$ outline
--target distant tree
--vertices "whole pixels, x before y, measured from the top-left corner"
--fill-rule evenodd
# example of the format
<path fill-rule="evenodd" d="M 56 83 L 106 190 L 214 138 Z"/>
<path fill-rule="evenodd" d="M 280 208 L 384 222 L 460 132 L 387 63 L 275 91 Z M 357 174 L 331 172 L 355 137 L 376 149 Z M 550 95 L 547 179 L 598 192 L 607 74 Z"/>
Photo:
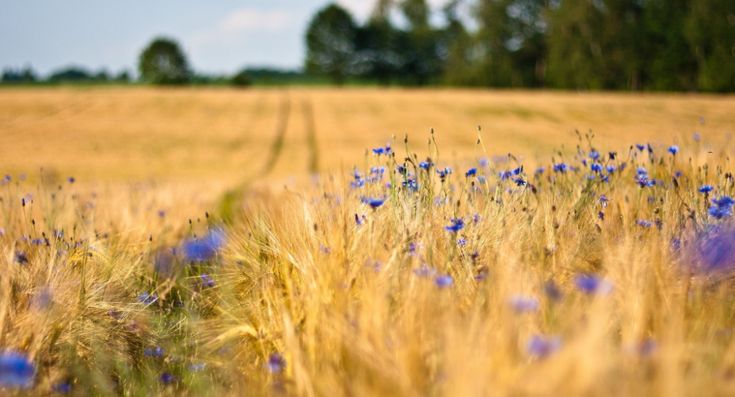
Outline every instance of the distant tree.
<path fill-rule="evenodd" d="M 691 2 L 691 7 L 685 23 L 685 32 L 698 65 L 697 84 L 699 89 L 707 91 L 730 91 L 735 90 L 735 3 L 731 0 L 696 0 Z"/>
<path fill-rule="evenodd" d="M 476 6 L 475 15 L 480 27 L 477 36 L 479 47 L 483 55 L 482 69 L 482 77 L 486 84 L 497 86 L 524 86 L 528 87 L 541 86 L 545 84 L 547 47 L 545 35 L 548 27 L 547 14 L 547 0 L 490 0 L 481 2 Z"/>
<path fill-rule="evenodd" d="M 252 80 L 247 69 L 243 69 L 231 77 L 230 84 L 237 87 L 247 87 L 252 85 Z"/>
<path fill-rule="evenodd" d="M 442 61 L 443 69 L 442 74 L 444 83 L 450 85 L 469 85 L 476 84 L 476 76 L 474 64 L 476 61 L 473 56 L 473 38 L 470 32 L 465 28 L 464 24 L 457 14 L 457 8 L 459 7 L 461 0 L 451 0 L 443 9 L 444 15 L 447 22 L 446 26 L 441 32 L 439 47 L 439 56 Z"/>
<path fill-rule="evenodd" d="M 439 32 L 432 27 L 429 22 L 430 8 L 425 0 L 403 0 L 400 4 L 401 11 L 408 23 L 408 30 L 403 34 L 399 36 L 397 41 L 400 53 L 404 59 L 402 63 L 401 74 L 406 83 L 423 85 L 437 79 L 442 70 L 442 66 L 438 48 L 440 36 Z"/>
<path fill-rule="evenodd" d="M 603 46 L 601 29 L 603 25 L 604 15 L 604 5 L 603 1 L 577 0 L 564 0 L 552 7 L 549 13 L 549 31 L 547 35 L 548 49 L 548 79 L 553 86 L 561 88 L 582 89 L 600 89 L 604 87 L 603 68 L 605 54 Z"/>
<path fill-rule="evenodd" d="M 357 66 L 357 72 L 362 76 L 386 85 L 396 78 L 402 63 L 402 58 L 398 51 L 397 40 L 399 33 L 392 23 L 390 17 L 393 5 L 391 0 L 378 0 L 371 16 L 365 25 L 359 29 L 356 36 Z"/>
<path fill-rule="evenodd" d="M 643 74 L 643 85 L 644 89 L 665 90 L 692 90 L 696 88 L 697 70 L 697 61 L 687 39 L 684 28 L 690 7 L 692 0 L 646 0 L 642 23 L 645 27 L 645 36 L 639 38 L 642 48 Z"/>
<path fill-rule="evenodd" d="M 47 79 L 50 82 L 58 83 L 63 82 L 83 82 L 93 80 L 94 76 L 87 70 L 81 67 L 75 66 L 69 66 L 57 70 L 51 73 Z"/>
<path fill-rule="evenodd" d="M 184 84 L 190 81 L 192 75 L 185 55 L 176 42 L 171 39 L 159 37 L 153 40 L 142 52 L 139 59 L 139 72 L 142 80 L 150 83 L 164 85 L 173 85 Z"/>
<path fill-rule="evenodd" d="M 114 77 L 115 82 L 127 83 L 131 81 L 130 72 L 126 69 L 121 71 Z"/>
<path fill-rule="evenodd" d="M 27 66 L 22 69 L 18 69 L 8 68 L 4 69 L 2 75 L 0 79 L 4 84 L 19 84 L 32 83 L 37 81 L 38 79 L 36 74 L 30 66 Z"/>
<path fill-rule="evenodd" d="M 306 45 L 307 49 L 306 70 L 312 73 L 328 75 L 335 84 L 343 84 L 348 76 L 354 72 L 355 62 L 355 41 L 357 33 L 357 27 L 351 15 L 344 9 L 334 4 L 331 4 L 318 12 L 311 21 L 306 33 Z"/>

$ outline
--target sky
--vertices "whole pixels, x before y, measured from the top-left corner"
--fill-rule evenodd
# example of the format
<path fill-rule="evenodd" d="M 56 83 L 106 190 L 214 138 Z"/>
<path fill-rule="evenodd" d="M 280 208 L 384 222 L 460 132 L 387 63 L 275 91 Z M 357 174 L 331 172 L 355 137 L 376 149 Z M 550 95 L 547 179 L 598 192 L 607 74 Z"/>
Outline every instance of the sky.
<path fill-rule="evenodd" d="M 285 68 L 298 68 L 303 64 L 304 52 L 303 34 L 310 19 L 316 11 L 331 2 L 327 0 L 131 0 L 124 1 L 99 0 L 0 0 L 0 68 L 31 66 L 39 73 L 46 74 L 62 66 L 79 65 L 95 71 L 104 68 L 113 74 L 125 69 L 134 72 L 138 54 L 153 37 L 161 35 L 176 39 L 182 45 L 195 71 L 207 73 L 232 73 L 245 66 L 269 66 Z M 336 0 L 339 4 L 351 11 L 358 22 L 364 21 L 372 9 L 374 0 Z M 432 7 L 438 11 L 445 0 L 429 0 Z"/>

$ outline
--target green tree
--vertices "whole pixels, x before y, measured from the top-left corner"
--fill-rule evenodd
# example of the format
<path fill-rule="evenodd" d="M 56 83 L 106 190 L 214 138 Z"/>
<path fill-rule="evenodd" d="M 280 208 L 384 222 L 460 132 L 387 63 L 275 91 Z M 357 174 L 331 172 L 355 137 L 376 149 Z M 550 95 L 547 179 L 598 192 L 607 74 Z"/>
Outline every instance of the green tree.
<path fill-rule="evenodd" d="M 548 45 L 548 80 L 553 86 L 561 88 L 584 89 L 599 89 L 604 87 L 604 80 L 601 72 L 605 57 L 601 37 L 601 28 L 604 18 L 601 2 L 594 2 L 590 0 L 564 0 L 552 7 L 549 13 L 549 31 L 547 35 Z"/>
<path fill-rule="evenodd" d="M 398 35 L 396 42 L 400 53 L 403 58 L 401 69 L 401 74 L 406 83 L 423 85 L 437 79 L 442 70 L 442 65 L 438 50 L 440 33 L 431 27 L 429 20 L 430 10 L 426 0 L 404 0 L 400 4 L 400 8 L 408 23 L 408 30 Z"/>
<path fill-rule="evenodd" d="M 477 61 L 473 56 L 473 43 L 472 36 L 465 27 L 457 12 L 457 10 L 462 0 L 451 0 L 443 9 L 444 15 L 447 22 L 445 27 L 441 32 L 441 39 L 439 47 L 439 53 L 442 60 L 443 69 L 442 74 L 444 83 L 450 85 L 470 85 L 477 84 L 474 65 Z"/>
<path fill-rule="evenodd" d="M 479 3 L 476 8 L 475 16 L 480 26 L 477 37 L 479 46 L 483 54 L 482 73 L 483 81 L 487 84 L 495 86 L 541 86 L 545 82 L 547 50 L 545 36 L 548 24 L 546 19 L 547 1 L 543 0 L 488 0 Z"/>
<path fill-rule="evenodd" d="M 691 2 L 691 8 L 686 23 L 686 34 L 698 65 L 697 84 L 699 89 L 707 91 L 728 91 L 735 90 L 735 3 L 731 0 L 697 0 Z"/>
<path fill-rule="evenodd" d="M 184 84 L 189 82 L 191 78 L 191 74 L 186 57 L 176 41 L 171 39 L 159 37 L 153 40 L 142 52 L 139 59 L 139 70 L 142 80 L 150 83 L 164 85 L 171 85 Z"/>
<path fill-rule="evenodd" d="M 692 52 L 683 28 L 687 17 L 690 6 L 691 0 L 646 0 L 643 12 L 643 24 L 645 28 L 645 34 L 641 39 L 643 48 L 640 57 L 644 64 L 643 69 L 643 84 L 645 89 L 664 90 L 692 90 L 696 88 L 697 61 Z"/>
<path fill-rule="evenodd" d="M 390 14 L 393 8 L 392 0 L 379 0 L 376 5 L 369 19 L 363 27 L 359 29 L 356 38 L 356 45 L 359 75 L 386 85 L 391 83 L 396 78 L 402 63 L 402 58 L 396 45 L 399 33 L 390 21 Z"/>
<path fill-rule="evenodd" d="M 312 73 L 328 75 L 335 84 L 343 84 L 348 76 L 354 73 L 355 65 L 355 41 L 357 33 L 357 27 L 351 15 L 344 9 L 334 4 L 331 4 L 318 12 L 311 21 L 307 30 L 306 37 L 307 56 L 306 61 L 306 70 Z"/>

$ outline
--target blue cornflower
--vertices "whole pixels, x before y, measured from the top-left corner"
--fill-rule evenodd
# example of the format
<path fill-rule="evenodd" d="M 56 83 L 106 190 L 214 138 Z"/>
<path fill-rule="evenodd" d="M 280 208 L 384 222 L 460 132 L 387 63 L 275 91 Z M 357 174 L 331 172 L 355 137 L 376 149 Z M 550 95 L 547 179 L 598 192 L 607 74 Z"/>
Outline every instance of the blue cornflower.
<path fill-rule="evenodd" d="M 450 167 L 446 167 L 443 169 L 437 169 L 436 171 L 442 181 L 444 181 L 447 176 L 451 174 L 452 174 L 452 170 Z"/>
<path fill-rule="evenodd" d="M 698 236 L 692 256 L 696 264 L 695 270 L 701 273 L 732 273 L 735 269 L 735 226 L 729 225 L 727 226 L 716 226 L 702 233 Z"/>
<path fill-rule="evenodd" d="M 606 170 L 609 174 L 613 174 L 616 170 L 616 166 L 611 164 L 606 166 Z"/>
<path fill-rule="evenodd" d="M 512 174 L 515 176 L 516 176 L 520 175 L 523 171 L 523 166 L 520 166 L 515 169 L 512 170 Z"/>
<path fill-rule="evenodd" d="M 158 298 L 157 294 L 153 293 L 154 294 L 149 294 L 148 292 L 144 292 L 139 295 L 138 296 L 138 301 L 147 305 L 149 305 L 157 301 L 159 299 Z"/>
<path fill-rule="evenodd" d="M 717 205 L 719 207 L 731 207 L 735 204 L 735 200 L 729 196 L 722 196 L 720 197 L 712 200 L 713 204 Z"/>
<path fill-rule="evenodd" d="M 534 357 L 542 359 L 547 357 L 559 350 L 561 347 L 561 338 L 557 336 L 534 335 L 529 341 L 527 345 L 527 350 L 528 354 Z"/>
<path fill-rule="evenodd" d="M 417 181 L 412 178 L 408 178 L 402 182 L 402 186 L 408 189 L 409 191 L 416 192 L 419 190 L 419 185 Z"/>
<path fill-rule="evenodd" d="M 376 209 L 383 205 L 386 200 L 386 198 L 378 198 L 366 197 L 362 197 L 361 200 L 362 203 L 369 205 L 372 209 Z"/>
<path fill-rule="evenodd" d="M 489 159 L 485 158 L 481 158 L 478 162 L 480 166 L 480 167 L 485 168 L 489 166 Z"/>
<path fill-rule="evenodd" d="M 720 219 L 730 217 L 732 214 L 732 208 L 730 207 L 725 207 L 711 206 L 708 210 L 708 214 L 713 217 L 717 219 Z"/>
<path fill-rule="evenodd" d="M 535 170 L 535 174 L 538 175 L 543 174 L 545 172 L 545 168 L 543 167 L 539 167 Z"/>
<path fill-rule="evenodd" d="M 567 164 L 562 162 L 563 163 L 558 163 L 553 165 L 553 170 L 554 172 L 565 173 L 567 172 L 569 168 Z"/>
<path fill-rule="evenodd" d="M 357 226 L 361 226 L 366 221 L 366 217 L 365 215 L 359 216 L 356 212 L 354 215 L 355 222 Z"/>
<path fill-rule="evenodd" d="M 604 195 L 600 195 L 599 200 L 599 201 L 603 208 L 606 207 L 609 201 L 609 199 L 606 195 L 602 194 Z"/>
<path fill-rule="evenodd" d="M 204 274 L 200 275 L 200 284 L 202 288 L 211 288 L 215 286 L 215 282 L 213 278 L 209 275 L 207 274 Z"/>
<path fill-rule="evenodd" d="M 463 219 L 461 218 L 455 218 L 451 220 L 451 225 L 447 226 L 445 226 L 445 230 L 455 233 L 463 229 L 465 224 Z"/>
<path fill-rule="evenodd" d="M 52 386 L 52 390 L 57 393 L 63 394 L 67 394 L 71 392 L 72 390 L 72 384 L 68 382 L 60 382 L 58 383 L 57 383 Z"/>
<path fill-rule="evenodd" d="M 642 152 L 645 148 L 645 145 L 641 144 L 636 144 L 636 148 L 640 151 Z"/>
<path fill-rule="evenodd" d="M 274 374 L 278 374 L 282 372 L 286 365 L 285 359 L 278 353 L 272 353 L 269 357 L 266 366 L 269 372 Z"/>
<path fill-rule="evenodd" d="M 676 155 L 679 151 L 679 147 L 676 145 L 671 145 L 670 147 L 669 145 L 668 152 L 671 153 L 672 155 Z"/>
<path fill-rule="evenodd" d="M 518 295 L 511 298 L 509 302 L 513 310 L 517 313 L 521 313 L 536 312 L 539 307 L 539 302 L 536 298 L 532 297 L 522 296 Z"/>
<path fill-rule="evenodd" d="M 701 193 L 707 194 L 713 191 L 713 186 L 705 184 L 706 185 L 703 185 L 697 190 Z"/>
<path fill-rule="evenodd" d="M 144 352 L 144 356 L 149 357 L 158 358 L 162 358 L 165 352 L 163 348 L 159 346 L 154 347 L 150 348 L 145 348 L 143 354 Z"/>
<path fill-rule="evenodd" d="M 466 170 L 465 176 L 468 177 L 475 176 L 477 173 L 477 169 L 475 168 L 470 168 L 467 172 Z"/>
<path fill-rule="evenodd" d="M 7 351 L 0 354 L 0 387 L 15 388 L 27 388 L 32 386 L 35 373 L 35 366 L 33 362 L 24 355 L 13 351 Z"/>
<path fill-rule="evenodd" d="M 392 151 L 392 150 L 389 144 L 384 147 L 373 148 L 372 151 L 375 154 L 379 156 L 382 155 L 389 155 Z"/>
<path fill-rule="evenodd" d="M 427 161 L 422 161 L 419 163 L 419 167 L 427 171 L 431 168 L 433 164 L 430 160 L 425 160 Z"/>
<path fill-rule="evenodd" d="M 524 179 L 519 177 L 520 178 L 517 178 L 513 179 L 513 182 L 518 186 L 525 186 L 527 183 Z"/>
<path fill-rule="evenodd" d="M 604 279 L 591 275 L 578 275 L 575 279 L 575 284 L 578 289 L 583 292 L 587 294 L 607 294 L 611 292 L 613 288 L 613 284 Z"/>
<path fill-rule="evenodd" d="M 159 378 L 160 382 L 167 385 L 176 382 L 176 377 L 172 374 L 168 372 L 165 372 L 161 374 Z"/>
<path fill-rule="evenodd" d="M 637 223 L 638 225 L 644 228 L 649 228 L 653 226 L 653 223 L 647 220 L 641 220 L 643 219 L 637 221 Z"/>
<path fill-rule="evenodd" d="M 460 247 L 465 247 L 467 244 L 467 240 L 464 238 L 459 238 L 457 241 L 457 245 Z"/>
<path fill-rule="evenodd" d="M 225 234 L 223 230 L 219 228 L 213 228 L 206 235 L 201 238 L 190 239 L 184 242 L 183 246 L 183 250 L 187 260 L 195 262 L 202 262 L 210 260 L 215 257 L 215 256 L 225 243 Z"/>
<path fill-rule="evenodd" d="M 597 161 L 600 157 L 600 153 L 597 150 L 593 149 L 589 152 L 589 158 L 593 160 L 593 161 Z"/>
<path fill-rule="evenodd" d="M 594 172 L 598 173 L 602 172 L 603 168 L 601 164 L 597 163 L 593 163 L 590 165 L 590 169 Z"/>
<path fill-rule="evenodd" d="M 506 170 L 504 171 L 499 172 L 499 176 L 501 180 L 505 180 L 510 179 L 513 175 L 512 171 Z"/>
<path fill-rule="evenodd" d="M 735 204 L 735 200 L 728 196 L 722 196 L 712 200 L 713 205 L 708 209 L 708 213 L 712 216 L 717 219 L 721 219 L 726 217 L 730 217 L 732 214 L 733 205 Z"/>
<path fill-rule="evenodd" d="M 435 278 L 435 283 L 437 287 L 442 288 L 450 287 L 453 283 L 453 278 L 449 275 L 440 275 Z"/>

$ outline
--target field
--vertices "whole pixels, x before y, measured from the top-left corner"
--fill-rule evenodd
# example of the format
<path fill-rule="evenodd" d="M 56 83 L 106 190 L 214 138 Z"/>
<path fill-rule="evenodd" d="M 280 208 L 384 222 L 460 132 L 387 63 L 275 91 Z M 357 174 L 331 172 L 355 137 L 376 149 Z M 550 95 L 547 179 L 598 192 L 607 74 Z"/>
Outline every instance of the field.
<path fill-rule="evenodd" d="M 732 395 L 735 391 L 735 227 L 731 222 L 735 190 L 731 137 L 735 129 L 735 98 L 729 96 L 445 90 L 287 88 L 259 89 L 44 88 L 0 90 L 0 173 L 9 175 L 0 184 L 0 339 L 0 392 L 23 394 L 176 395 L 434 396 L 535 395 Z"/>

